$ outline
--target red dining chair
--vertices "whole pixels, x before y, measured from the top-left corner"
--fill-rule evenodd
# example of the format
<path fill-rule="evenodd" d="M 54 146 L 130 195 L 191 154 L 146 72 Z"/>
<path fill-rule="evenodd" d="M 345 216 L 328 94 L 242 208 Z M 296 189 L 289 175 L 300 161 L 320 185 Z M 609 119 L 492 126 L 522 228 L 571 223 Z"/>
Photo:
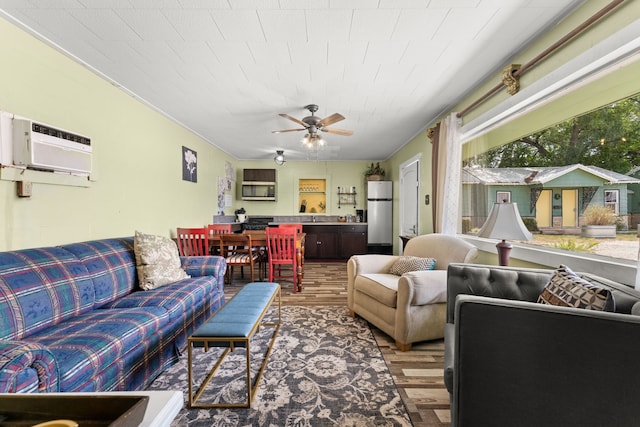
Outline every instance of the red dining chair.
<path fill-rule="evenodd" d="M 206 228 L 177 228 L 177 241 L 179 253 L 182 256 L 206 256 L 210 255 L 208 237 L 208 233 Z"/>
<path fill-rule="evenodd" d="M 303 225 L 298 223 L 287 223 L 285 224 L 280 224 L 279 223 L 278 228 L 294 228 L 298 234 L 303 232 Z"/>
<path fill-rule="evenodd" d="M 270 227 L 266 229 L 266 236 L 268 257 L 269 281 L 272 282 L 276 279 L 285 279 L 290 278 L 293 282 L 293 289 L 294 293 L 298 291 L 297 274 L 296 239 L 296 231 L 290 227 Z"/>
<path fill-rule="evenodd" d="M 233 232 L 232 228 L 232 224 L 209 224 L 206 226 L 208 233 L 209 236 L 217 234 L 232 234 Z"/>

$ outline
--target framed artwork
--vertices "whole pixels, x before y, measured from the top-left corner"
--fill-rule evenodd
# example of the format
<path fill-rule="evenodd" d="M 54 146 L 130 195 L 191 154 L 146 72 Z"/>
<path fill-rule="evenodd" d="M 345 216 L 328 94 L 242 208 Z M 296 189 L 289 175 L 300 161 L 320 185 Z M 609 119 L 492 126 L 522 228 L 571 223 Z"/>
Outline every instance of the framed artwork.
<path fill-rule="evenodd" d="M 197 152 L 194 151 L 182 145 L 182 176 L 183 180 L 192 182 L 197 183 Z"/>

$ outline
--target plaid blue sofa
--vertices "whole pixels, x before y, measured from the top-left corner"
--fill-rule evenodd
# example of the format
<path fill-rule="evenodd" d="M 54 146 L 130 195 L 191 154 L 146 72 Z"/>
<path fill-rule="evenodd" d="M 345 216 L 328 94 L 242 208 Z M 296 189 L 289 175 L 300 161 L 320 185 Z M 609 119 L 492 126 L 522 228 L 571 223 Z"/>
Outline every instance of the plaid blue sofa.
<path fill-rule="evenodd" d="M 191 278 L 150 290 L 140 290 L 137 284 L 136 266 L 132 236 L 91 241 L 60 246 L 0 252 L 0 392 L 75 392 L 141 390 L 170 365 L 176 362 L 190 334 L 224 304 L 223 279 L 227 263 L 220 257 L 181 257 L 182 265 Z"/>

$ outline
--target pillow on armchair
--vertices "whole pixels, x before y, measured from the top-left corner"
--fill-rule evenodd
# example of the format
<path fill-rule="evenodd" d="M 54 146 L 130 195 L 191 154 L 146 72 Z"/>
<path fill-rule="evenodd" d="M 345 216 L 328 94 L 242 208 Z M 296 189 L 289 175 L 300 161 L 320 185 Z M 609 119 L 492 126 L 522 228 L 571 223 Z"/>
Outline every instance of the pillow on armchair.
<path fill-rule="evenodd" d="M 400 256 L 391 266 L 388 273 L 400 276 L 408 272 L 416 271 L 433 270 L 436 263 L 436 259 L 432 258 L 427 258 L 412 256 Z"/>

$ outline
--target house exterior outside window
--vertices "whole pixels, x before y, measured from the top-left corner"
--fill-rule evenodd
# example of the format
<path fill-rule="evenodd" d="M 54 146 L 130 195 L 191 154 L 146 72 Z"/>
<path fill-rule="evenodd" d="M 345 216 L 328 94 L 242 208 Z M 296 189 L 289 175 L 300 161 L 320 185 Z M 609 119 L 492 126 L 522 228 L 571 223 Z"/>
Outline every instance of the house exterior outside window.
<path fill-rule="evenodd" d="M 619 190 L 604 190 L 604 205 L 614 211 L 615 215 L 619 215 Z"/>
<path fill-rule="evenodd" d="M 498 191 L 496 194 L 496 202 L 499 203 L 511 203 L 511 192 L 509 191 Z"/>

